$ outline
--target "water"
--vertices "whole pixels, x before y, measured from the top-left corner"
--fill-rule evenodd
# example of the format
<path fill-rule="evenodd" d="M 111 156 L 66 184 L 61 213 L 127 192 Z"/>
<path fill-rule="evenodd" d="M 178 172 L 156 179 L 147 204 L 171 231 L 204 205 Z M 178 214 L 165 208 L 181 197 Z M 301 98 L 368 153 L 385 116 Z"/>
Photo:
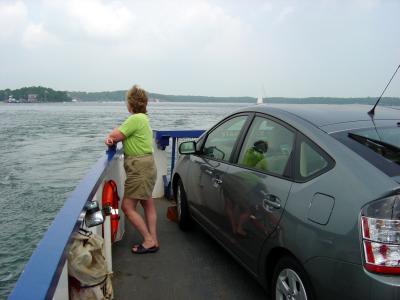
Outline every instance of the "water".
<path fill-rule="evenodd" d="M 109 130 L 119 125 L 128 115 L 124 103 L 81 103 L 47 104 L 10 104 L 0 103 L 0 204 L 1 210 L 0 225 L 2 229 L 0 233 L 0 299 L 5 299 L 10 292 L 38 242 L 72 190 L 87 171 L 105 151 L 103 140 Z M 249 104 L 178 103 L 158 103 L 147 106 L 152 128 L 161 130 L 172 129 L 206 129 L 232 111 Z"/>

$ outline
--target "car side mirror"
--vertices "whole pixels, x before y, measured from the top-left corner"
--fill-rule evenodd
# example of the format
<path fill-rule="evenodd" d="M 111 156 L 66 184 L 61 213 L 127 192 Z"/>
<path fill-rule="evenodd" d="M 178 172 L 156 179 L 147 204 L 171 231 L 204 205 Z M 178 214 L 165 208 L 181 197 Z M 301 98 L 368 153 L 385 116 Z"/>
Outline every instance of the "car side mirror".
<path fill-rule="evenodd" d="M 196 142 L 192 141 L 188 141 L 180 144 L 179 149 L 179 153 L 182 154 L 195 154 L 196 152 Z"/>

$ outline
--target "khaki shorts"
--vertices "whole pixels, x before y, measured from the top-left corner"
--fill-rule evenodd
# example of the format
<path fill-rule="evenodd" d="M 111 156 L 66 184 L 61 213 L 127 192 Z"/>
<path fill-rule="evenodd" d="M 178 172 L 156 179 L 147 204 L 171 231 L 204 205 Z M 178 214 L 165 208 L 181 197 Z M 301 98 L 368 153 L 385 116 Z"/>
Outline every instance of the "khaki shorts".
<path fill-rule="evenodd" d="M 152 195 L 157 175 L 154 159 L 152 153 L 147 155 L 139 156 L 129 156 L 125 155 L 124 162 L 124 167 L 126 175 L 124 198 L 136 199 L 145 200 L 149 199 Z"/>

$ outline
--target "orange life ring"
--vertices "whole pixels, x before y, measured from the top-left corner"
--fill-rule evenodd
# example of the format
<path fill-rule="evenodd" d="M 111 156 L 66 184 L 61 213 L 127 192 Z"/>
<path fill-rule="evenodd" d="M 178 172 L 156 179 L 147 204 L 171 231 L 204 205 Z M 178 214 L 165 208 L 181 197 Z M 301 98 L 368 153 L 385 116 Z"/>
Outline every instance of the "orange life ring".
<path fill-rule="evenodd" d="M 111 239 L 113 243 L 115 239 L 118 229 L 119 221 L 118 206 L 119 198 L 118 193 L 117 186 L 114 180 L 109 180 L 104 183 L 102 195 L 102 205 L 103 209 L 106 213 L 106 215 L 110 215 L 111 231 Z"/>

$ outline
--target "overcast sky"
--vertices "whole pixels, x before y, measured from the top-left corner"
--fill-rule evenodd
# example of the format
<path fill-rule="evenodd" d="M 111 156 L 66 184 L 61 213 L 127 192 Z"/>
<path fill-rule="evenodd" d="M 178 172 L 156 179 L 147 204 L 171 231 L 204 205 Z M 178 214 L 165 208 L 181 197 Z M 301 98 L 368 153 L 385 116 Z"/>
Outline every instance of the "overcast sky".
<path fill-rule="evenodd" d="M 39 85 L 61 90 L 98 91 L 127 89 L 136 82 L 150 92 L 185 95 L 230 96 L 277 96 L 296 97 L 319 96 L 345 97 L 378 96 L 400 63 L 400 0 L 309 0 L 289 1 L 251 0 L 241 1 L 173 0 L 119 1 L 83 0 L 35 0 L 18 1 L 0 0 L 0 89 Z M 400 73 L 387 91 L 386 96 L 400 96 Z"/>

